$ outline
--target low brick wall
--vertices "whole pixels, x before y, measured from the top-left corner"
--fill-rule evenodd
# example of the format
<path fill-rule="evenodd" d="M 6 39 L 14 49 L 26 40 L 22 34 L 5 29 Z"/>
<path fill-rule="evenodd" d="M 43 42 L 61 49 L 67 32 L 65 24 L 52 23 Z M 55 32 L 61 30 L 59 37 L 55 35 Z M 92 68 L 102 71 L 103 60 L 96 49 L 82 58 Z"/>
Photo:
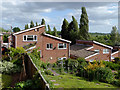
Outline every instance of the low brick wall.
<path fill-rule="evenodd" d="M 26 77 L 28 78 L 32 78 L 36 71 L 38 71 L 39 74 L 39 76 L 41 79 L 40 78 L 41 82 L 41 86 L 43 90 L 50 90 L 49 85 L 44 78 L 41 73 L 40 70 L 38 70 L 38 69 L 34 63 L 33 62 L 30 56 L 29 55 L 25 55 L 25 59 L 28 59 L 26 61 L 28 62 L 25 62 L 25 67 L 26 65 L 25 69 L 26 67 Z"/>

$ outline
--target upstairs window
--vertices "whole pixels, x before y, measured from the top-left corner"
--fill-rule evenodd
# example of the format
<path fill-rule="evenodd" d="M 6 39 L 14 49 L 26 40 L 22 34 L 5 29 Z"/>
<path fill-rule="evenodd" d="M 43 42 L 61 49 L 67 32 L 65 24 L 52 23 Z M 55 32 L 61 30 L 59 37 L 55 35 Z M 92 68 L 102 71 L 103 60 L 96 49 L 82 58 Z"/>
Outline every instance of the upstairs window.
<path fill-rule="evenodd" d="M 95 52 L 99 53 L 99 49 L 97 49 L 93 51 L 95 51 Z"/>
<path fill-rule="evenodd" d="M 109 53 L 109 49 L 103 49 L 103 54 L 108 54 Z"/>
<path fill-rule="evenodd" d="M 49 43 L 47 45 L 47 49 L 53 49 L 53 44 Z"/>
<path fill-rule="evenodd" d="M 23 41 L 37 41 L 37 35 L 23 35 Z"/>
<path fill-rule="evenodd" d="M 67 47 L 66 48 L 66 43 L 59 43 L 58 45 L 58 49 L 66 49 Z"/>

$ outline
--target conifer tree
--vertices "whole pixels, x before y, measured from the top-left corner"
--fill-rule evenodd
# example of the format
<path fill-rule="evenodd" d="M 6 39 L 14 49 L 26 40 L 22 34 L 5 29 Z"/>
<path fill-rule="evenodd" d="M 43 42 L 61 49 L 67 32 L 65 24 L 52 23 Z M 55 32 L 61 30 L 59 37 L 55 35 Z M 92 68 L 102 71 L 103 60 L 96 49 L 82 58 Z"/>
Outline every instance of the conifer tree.
<path fill-rule="evenodd" d="M 51 34 L 51 29 L 49 25 L 48 26 L 48 34 Z"/>
<path fill-rule="evenodd" d="M 61 33 L 62 38 L 67 39 L 68 39 L 68 26 L 69 24 L 67 20 L 65 19 L 64 18 L 63 23 Z"/>
<path fill-rule="evenodd" d="M 38 26 L 38 23 L 36 21 L 36 26 Z"/>
<path fill-rule="evenodd" d="M 34 24 L 32 20 L 31 20 L 30 24 L 30 28 L 34 27 Z"/>
<path fill-rule="evenodd" d="M 41 25 L 45 25 L 45 20 L 43 19 L 42 18 Z"/>
<path fill-rule="evenodd" d="M 79 34 L 81 38 L 81 35 L 83 39 L 88 40 L 89 38 L 89 32 L 88 34 L 89 28 L 89 22 L 87 13 L 85 7 L 82 7 L 82 12 L 80 20 L 80 29 L 79 27 L 80 31 L 80 33 Z"/>
<path fill-rule="evenodd" d="M 57 29 L 55 27 L 53 28 L 54 32 L 53 35 L 55 36 L 59 36 L 57 34 Z"/>
<path fill-rule="evenodd" d="M 25 26 L 25 29 L 28 29 L 29 27 L 27 23 Z"/>

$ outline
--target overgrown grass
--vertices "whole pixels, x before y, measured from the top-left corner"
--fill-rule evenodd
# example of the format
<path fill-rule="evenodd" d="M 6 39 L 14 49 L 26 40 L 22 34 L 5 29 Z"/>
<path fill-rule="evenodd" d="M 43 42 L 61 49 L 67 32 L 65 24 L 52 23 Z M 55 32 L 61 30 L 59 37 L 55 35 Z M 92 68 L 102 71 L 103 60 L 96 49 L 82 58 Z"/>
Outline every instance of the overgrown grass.
<path fill-rule="evenodd" d="M 0 89 L 3 88 L 4 88 L 8 87 L 11 83 L 12 79 L 10 75 L 8 75 L 0 74 Z"/>
<path fill-rule="evenodd" d="M 66 75 L 60 75 L 56 76 L 46 75 L 44 76 L 46 77 L 50 80 L 49 81 L 53 83 L 52 84 L 54 89 L 55 88 L 119 88 L 110 84 L 98 82 L 94 82 L 86 81 L 84 78 L 75 76 L 68 74 L 64 74 Z M 56 80 L 54 81 L 53 82 L 51 80 Z"/>

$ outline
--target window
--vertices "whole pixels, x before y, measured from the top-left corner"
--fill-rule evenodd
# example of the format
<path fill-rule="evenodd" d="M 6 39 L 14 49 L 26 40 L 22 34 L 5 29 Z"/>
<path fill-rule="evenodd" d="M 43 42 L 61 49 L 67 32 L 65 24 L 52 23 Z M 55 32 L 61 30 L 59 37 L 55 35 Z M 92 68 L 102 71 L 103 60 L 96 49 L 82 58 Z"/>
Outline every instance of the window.
<path fill-rule="evenodd" d="M 99 49 L 97 49 L 93 51 L 95 51 L 95 52 L 99 53 Z"/>
<path fill-rule="evenodd" d="M 67 60 L 67 57 L 60 57 L 62 58 L 58 58 L 58 60 Z"/>
<path fill-rule="evenodd" d="M 37 35 L 23 35 L 23 41 L 37 41 Z"/>
<path fill-rule="evenodd" d="M 47 45 L 47 49 L 52 49 L 53 47 L 54 46 L 50 43 L 48 44 Z"/>
<path fill-rule="evenodd" d="M 108 54 L 109 52 L 109 50 L 107 49 L 103 49 L 103 54 Z"/>
<path fill-rule="evenodd" d="M 66 49 L 66 43 L 59 43 L 58 45 L 58 49 Z"/>

